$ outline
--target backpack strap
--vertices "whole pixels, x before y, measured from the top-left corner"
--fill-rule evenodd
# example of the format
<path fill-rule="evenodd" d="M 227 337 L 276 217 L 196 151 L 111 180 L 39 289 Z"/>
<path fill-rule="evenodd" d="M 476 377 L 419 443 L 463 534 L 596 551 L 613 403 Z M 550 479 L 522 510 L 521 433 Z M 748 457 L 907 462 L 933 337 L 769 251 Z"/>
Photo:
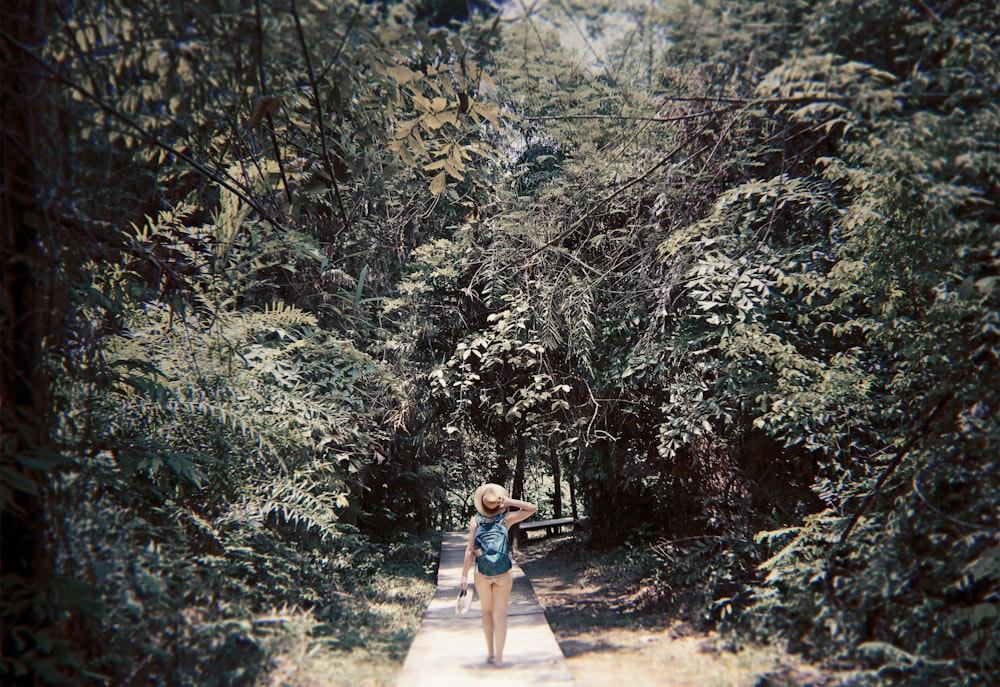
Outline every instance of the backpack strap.
<path fill-rule="evenodd" d="M 487 517 L 480 514 L 476 514 L 477 525 L 481 526 L 485 524 L 491 524 L 499 522 L 504 522 L 507 514 L 506 511 L 493 517 Z"/>

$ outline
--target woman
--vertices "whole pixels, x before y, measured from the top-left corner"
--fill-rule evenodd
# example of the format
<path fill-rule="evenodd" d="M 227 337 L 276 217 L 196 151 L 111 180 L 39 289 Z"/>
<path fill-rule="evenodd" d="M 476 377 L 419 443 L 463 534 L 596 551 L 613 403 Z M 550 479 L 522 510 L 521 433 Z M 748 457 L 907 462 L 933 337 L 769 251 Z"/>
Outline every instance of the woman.
<path fill-rule="evenodd" d="M 487 645 L 487 662 L 501 668 L 507 628 L 507 609 L 513 582 L 512 563 L 510 557 L 509 530 L 511 526 L 528 518 L 537 511 L 537 506 L 528 502 L 509 498 L 501 485 L 486 483 L 476 490 L 474 499 L 476 508 L 479 514 L 471 519 L 468 543 L 465 555 L 461 581 L 461 590 L 466 592 L 469 569 L 476 560 L 475 584 L 482 606 L 482 623 Z M 516 507 L 518 511 L 508 512 L 508 507 Z"/>

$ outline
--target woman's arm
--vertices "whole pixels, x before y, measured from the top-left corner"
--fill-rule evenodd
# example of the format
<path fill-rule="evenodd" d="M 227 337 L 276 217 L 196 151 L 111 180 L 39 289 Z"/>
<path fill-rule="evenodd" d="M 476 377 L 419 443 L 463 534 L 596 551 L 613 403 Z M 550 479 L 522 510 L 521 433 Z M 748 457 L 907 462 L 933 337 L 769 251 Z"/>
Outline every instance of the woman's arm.
<path fill-rule="evenodd" d="M 469 570 L 475 559 L 475 537 L 478 526 L 474 517 L 470 521 L 469 537 L 465 554 L 460 586 L 463 591 L 467 588 L 467 581 Z"/>
<path fill-rule="evenodd" d="M 514 507 L 520 510 L 509 512 L 506 517 L 506 522 L 509 527 L 530 517 L 538 510 L 535 504 L 525 501 L 501 497 L 499 507 Z"/>

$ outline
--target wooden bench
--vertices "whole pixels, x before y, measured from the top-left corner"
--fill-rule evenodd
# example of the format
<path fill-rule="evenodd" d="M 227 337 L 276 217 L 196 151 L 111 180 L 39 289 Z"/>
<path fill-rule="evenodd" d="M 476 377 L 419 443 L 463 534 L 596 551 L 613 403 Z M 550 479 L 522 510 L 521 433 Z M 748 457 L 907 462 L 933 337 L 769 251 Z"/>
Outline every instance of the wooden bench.
<path fill-rule="evenodd" d="M 564 518 L 536 521 L 525 521 L 518 524 L 519 532 L 519 536 L 522 541 L 528 540 L 528 532 L 538 530 L 544 530 L 547 536 L 551 536 L 559 532 L 563 526 L 575 527 L 578 521 L 571 517 L 564 517 Z"/>

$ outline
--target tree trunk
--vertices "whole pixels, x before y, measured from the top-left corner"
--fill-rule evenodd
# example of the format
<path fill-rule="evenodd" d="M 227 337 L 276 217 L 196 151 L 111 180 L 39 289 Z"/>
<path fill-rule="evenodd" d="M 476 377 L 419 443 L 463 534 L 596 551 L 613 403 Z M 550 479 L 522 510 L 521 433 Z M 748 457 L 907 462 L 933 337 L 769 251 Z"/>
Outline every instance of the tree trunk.
<path fill-rule="evenodd" d="M 0 119 L 3 123 L 0 150 L 2 155 L 0 261 L 2 297 L 0 312 L 0 465 L 6 475 L 2 517 L 2 572 L 13 581 L 2 588 L 4 607 L 19 609 L 3 630 L 3 655 L 17 656 L 23 637 L 15 637 L 13 631 L 40 631 L 49 621 L 44 610 L 51 602 L 51 560 L 47 554 L 43 497 L 50 477 L 39 465 L 51 455 L 49 386 L 43 349 L 47 325 L 59 320 L 50 312 L 49 293 L 54 275 L 52 251 L 42 250 L 48 218 L 40 200 L 37 154 L 46 144 L 39 140 L 46 109 L 44 86 L 37 67 L 18 47 L 5 40 L 0 48 Z M 47 3 L 22 0 L 4 10 L 4 30 L 16 41 L 33 49 L 43 38 Z M 15 594 L 36 602 L 14 604 L 11 597 Z M 38 676 L 28 674 L 22 682 L 33 685 Z M 34 659 L 46 659 L 47 650 L 39 649 Z M 56 672 L 64 668 L 55 661 Z"/>
<path fill-rule="evenodd" d="M 619 509 L 621 486 L 617 465 L 615 450 L 609 442 L 601 440 L 594 447 L 600 467 L 600 473 L 588 487 L 588 511 L 594 519 L 591 528 L 595 542 L 608 543 L 615 541 L 618 531 L 626 524 L 621 521 Z"/>
<path fill-rule="evenodd" d="M 499 446 L 497 462 L 496 466 L 490 478 L 493 483 L 505 486 L 510 476 L 510 472 L 508 454 L 508 446 Z"/>
<path fill-rule="evenodd" d="M 561 468 L 559 454 L 553 439 L 550 443 L 550 462 L 554 483 L 553 502 L 554 518 L 562 518 Z"/>
<path fill-rule="evenodd" d="M 576 492 L 576 470 L 577 466 L 570 464 L 568 472 L 568 478 L 570 498 L 571 514 L 575 521 L 579 519 Z"/>
<path fill-rule="evenodd" d="M 526 444 L 523 432 L 520 426 L 516 433 L 515 439 L 516 457 L 514 474 L 512 488 L 512 497 L 515 499 L 524 499 L 524 483 Z"/>
<path fill-rule="evenodd" d="M 515 439 L 516 457 L 514 474 L 511 494 L 514 499 L 524 499 L 524 481 L 526 446 L 526 442 L 523 431 L 523 424 L 517 428 Z M 518 548 L 518 544 L 520 540 L 519 531 L 519 525 L 516 524 L 510 528 L 510 539 L 515 550 Z"/>

